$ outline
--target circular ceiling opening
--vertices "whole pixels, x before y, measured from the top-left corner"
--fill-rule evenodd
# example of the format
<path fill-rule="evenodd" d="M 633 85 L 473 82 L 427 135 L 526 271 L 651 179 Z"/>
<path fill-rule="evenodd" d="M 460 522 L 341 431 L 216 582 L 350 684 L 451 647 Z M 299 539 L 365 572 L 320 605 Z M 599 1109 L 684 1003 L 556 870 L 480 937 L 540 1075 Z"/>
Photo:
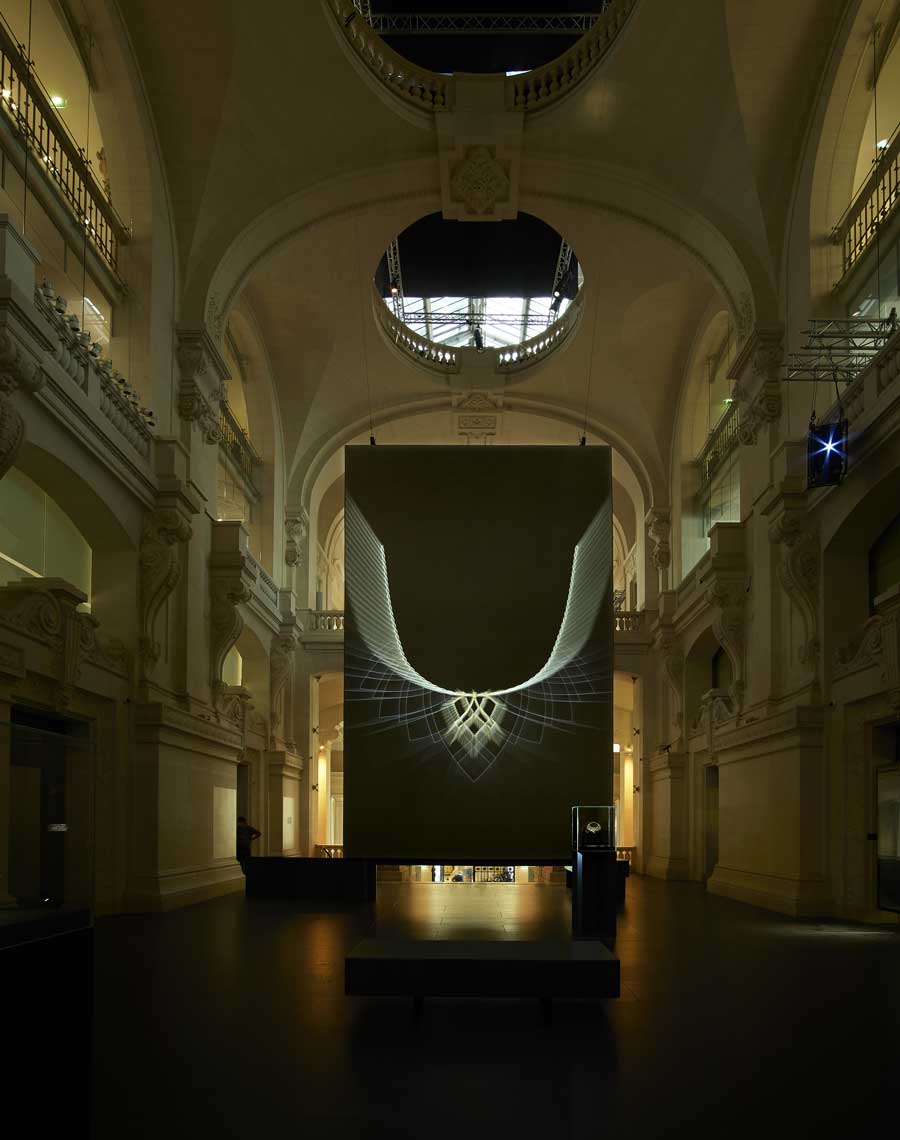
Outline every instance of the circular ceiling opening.
<path fill-rule="evenodd" d="M 375 278 L 376 291 L 393 314 L 415 336 L 446 348 L 507 349 L 539 338 L 558 324 L 578 297 L 584 278 L 574 250 L 554 229 L 536 217 L 520 212 L 515 220 L 480 223 L 445 221 L 440 213 L 428 214 L 401 233 L 391 244 L 380 261 Z"/>
<path fill-rule="evenodd" d="M 378 33 L 396 52 L 417 65 L 438 73 L 519 73 L 542 66 L 571 48 L 592 25 L 610 0 L 567 0 L 560 12 L 551 0 L 416 0 L 355 0 L 357 7 Z"/>

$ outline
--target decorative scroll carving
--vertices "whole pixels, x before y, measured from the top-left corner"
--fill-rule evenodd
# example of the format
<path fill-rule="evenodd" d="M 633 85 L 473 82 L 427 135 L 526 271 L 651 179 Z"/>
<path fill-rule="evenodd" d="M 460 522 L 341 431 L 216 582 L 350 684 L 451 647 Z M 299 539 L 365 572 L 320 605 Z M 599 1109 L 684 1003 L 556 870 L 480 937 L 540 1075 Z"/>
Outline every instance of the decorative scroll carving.
<path fill-rule="evenodd" d="M 729 691 L 715 687 L 702 695 L 698 714 L 691 727 L 694 733 L 705 731 L 707 739 L 707 752 L 712 759 L 717 754 L 715 732 L 717 728 L 734 718 L 738 710 L 738 706 Z"/>
<path fill-rule="evenodd" d="M 25 424 L 21 414 L 8 397 L 17 387 L 32 392 L 37 391 L 45 381 L 46 377 L 37 359 L 25 350 L 7 329 L 0 331 L 0 478 L 2 478 L 14 463 L 25 434 Z"/>
<path fill-rule="evenodd" d="M 179 581 L 181 569 L 176 543 L 188 541 L 192 536 L 192 528 L 177 510 L 170 508 L 159 508 L 146 515 L 142 531 L 139 562 L 140 574 L 141 623 L 138 651 L 144 674 L 150 674 L 160 655 L 160 646 L 155 636 L 156 620 L 162 606 Z"/>
<path fill-rule="evenodd" d="M 769 533 L 771 542 L 783 544 L 786 553 L 778 568 L 779 579 L 785 591 L 797 607 L 804 625 L 804 638 L 799 650 L 799 659 L 817 675 L 820 646 L 818 634 L 818 594 L 820 555 L 818 537 L 815 531 L 803 528 L 804 514 L 794 510 L 786 510 L 770 524 Z"/>
<path fill-rule="evenodd" d="M 304 509 L 299 512 L 287 515 L 285 519 L 285 561 L 288 566 L 294 567 L 305 561 L 307 543 L 309 530 L 308 523 L 308 515 Z"/>
<path fill-rule="evenodd" d="M 746 408 L 742 408 L 738 433 L 741 444 L 752 445 L 756 443 L 761 429 L 767 424 L 776 422 L 780 419 L 782 408 L 781 388 L 780 381 L 776 379 L 766 379 Z M 743 390 L 736 386 L 736 391 L 743 395 Z"/>
<path fill-rule="evenodd" d="M 210 635 L 211 690 L 217 704 L 226 688 L 222 681 L 222 670 L 226 656 L 241 634 L 244 622 L 239 608 L 240 604 L 250 601 L 253 593 L 242 574 L 218 571 L 211 576 Z"/>
<path fill-rule="evenodd" d="M 646 517 L 647 535 L 651 544 L 651 559 L 654 566 L 657 570 L 666 570 L 670 564 L 671 556 L 670 538 L 671 524 L 671 517 L 669 508 L 651 508 Z"/>
<path fill-rule="evenodd" d="M 451 200 L 464 203 L 468 212 L 473 215 L 482 216 L 494 214 L 497 203 L 507 201 L 510 194 L 510 180 L 507 165 L 498 160 L 493 149 L 487 146 L 480 145 L 468 148 L 463 159 L 454 168 L 450 181 Z"/>
<path fill-rule="evenodd" d="M 270 734 L 273 740 L 277 731 L 282 725 L 284 718 L 284 704 L 285 694 L 290 694 L 289 681 L 292 677 L 295 652 L 299 643 L 295 632 L 281 632 L 273 639 L 270 655 Z"/>
<path fill-rule="evenodd" d="M 15 581 L 0 589 L 0 626 L 24 635 L 49 647 L 53 653 L 55 664 L 54 702 L 62 710 L 70 705 L 84 663 L 89 661 L 125 674 L 128 668 L 128 654 L 122 642 L 104 639 L 98 632 L 98 620 L 90 614 L 79 611 L 77 607 L 87 599 L 84 593 L 63 579 L 44 578 Z"/>
<path fill-rule="evenodd" d="M 739 575 L 717 575 L 710 583 L 706 591 L 706 600 L 713 610 L 712 628 L 714 635 L 730 660 L 733 678 L 729 692 L 735 711 L 739 711 L 742 704 L 745 685 L 744 674 L 745 647 L 744 618 L 745 588 L 743 574 Z"/>
<path fill-rule="evenodd" d="M 177 356 L 180 374 L 177 408 L 180 417 L 198 427 L 206 444 L 217 445 L 221 442 L 220 406 L 225 396 L 225 380 L 227 376 L 225 365 L 205 330 L 199 331 L 183 330 L 178 333 Z"/>
<path fill-rule="evenodd" d="M 244 686 L 226 686 L 221 686 L 219 707 L 222 716 L 236 725 L 243 734 L 248 716 L 252 709 L 251 694 Z"/>
<path fill-rule="evenodd" d="M 874 615 L 864 624 L 859 634 L 844 645 L 837 648 L 834 652 L 832 660 L 832 680 L 838 680 L 875 665 L 880 665 L 882 657 L 882 644 L 883 622 L 881 615 Z"/>

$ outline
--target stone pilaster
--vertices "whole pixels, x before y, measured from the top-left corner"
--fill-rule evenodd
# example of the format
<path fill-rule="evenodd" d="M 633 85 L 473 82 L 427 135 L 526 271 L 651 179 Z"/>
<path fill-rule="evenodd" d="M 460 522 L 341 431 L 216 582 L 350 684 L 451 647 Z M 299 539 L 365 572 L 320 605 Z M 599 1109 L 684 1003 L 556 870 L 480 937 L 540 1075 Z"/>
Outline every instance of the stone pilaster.
<path fill-rule="evenodd" d="M 739 523 L 718 523 L 710 531 L 710 563 L 700 581 L 705 594 L 705 598 L 713 613 L 712 629 L 717 640 L 728 656 L 732 667 L 732 681 L 729 692 L 736 713 L 741 711 L 746 683 L 746 637 L 745 630 L 747 585 L 744 526 Z"/>
<path fill-rule="evenodd" d="M 177 359 L 179 370 L 179 381 L 177 405 L 179 417 L 197 429 L 206 444 L 217 446 L 222 437 L 220 425 L 220 406 L 225 394 L 225 385 L 228 378 L 227 366 L 208 330 L 178 329 Z"/>

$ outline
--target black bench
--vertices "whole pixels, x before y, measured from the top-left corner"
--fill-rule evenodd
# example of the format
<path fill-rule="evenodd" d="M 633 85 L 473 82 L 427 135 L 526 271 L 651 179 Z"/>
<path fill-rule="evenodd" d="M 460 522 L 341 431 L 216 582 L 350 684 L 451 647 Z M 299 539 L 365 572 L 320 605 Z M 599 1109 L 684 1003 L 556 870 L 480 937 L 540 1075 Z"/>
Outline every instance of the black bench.
<path fill-rule="evenodd" d="M 553 998 L 616 998 L 620 992 L 620 962 L 601 941 L 518 941 L 460 940 L 406 941 L 368 938 L 356 946 L 345 958 L 345 994 L 352 996 L 412 996 L 418 1007 L 425 996 L 479 997 L 529 997 L 548 1002 Z"/>

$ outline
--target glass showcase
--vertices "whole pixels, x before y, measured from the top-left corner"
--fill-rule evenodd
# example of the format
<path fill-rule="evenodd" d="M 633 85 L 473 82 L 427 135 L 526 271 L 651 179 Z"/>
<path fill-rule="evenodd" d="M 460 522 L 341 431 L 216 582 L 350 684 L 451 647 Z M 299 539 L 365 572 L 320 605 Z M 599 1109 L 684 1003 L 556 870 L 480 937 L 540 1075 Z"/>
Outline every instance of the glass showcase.
<path fill-rule="evenodd" d="M 9 765 L 8 845 L 5 854 L 8 887 L 0 902 L 0 947 L 90 925 L 93 876 L 93 776 L 94 750 L 87 725 L 14 709 L 12 723 L 0 723 L 0 762 Z"/>
<path fill-rule="evenodd" d="M 616 840 L 616 814 L 614 805 L 593 806 L 589 805 L 572 806 L 572 851 L 599 850 L 615 850 Z"/>

